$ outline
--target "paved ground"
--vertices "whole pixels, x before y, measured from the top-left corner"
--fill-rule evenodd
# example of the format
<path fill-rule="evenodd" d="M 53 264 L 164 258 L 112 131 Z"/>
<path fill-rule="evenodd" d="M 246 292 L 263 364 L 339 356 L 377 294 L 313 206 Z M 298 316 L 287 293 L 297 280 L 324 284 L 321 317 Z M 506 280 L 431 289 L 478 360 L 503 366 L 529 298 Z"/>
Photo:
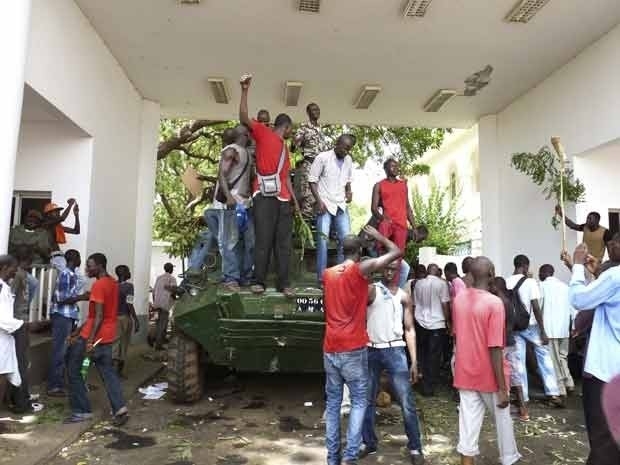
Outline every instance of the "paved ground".
<path fill-rule="evenodd" d="M 211 382 L 204 400 L 194 406 L 176 406 L 166 400 L 145 401 L 136 396 L 129 402 L 132 416 L 128 425 L 121 430 L 112 428 L 106 421 L 97 423 L 48 463 L 52 465 L 124 465 L 128 464 L 173 465 L 284 465 L 295 464 L 316 465 L 325 463 L 323 442 L 324 426 L 319 423 L 323 408 L 322 381 L 320 376 L 245 375 L 237 379 Z M 522 464 L 565 465 L 584 462 L 587 445 L 578 398 L 573 398 L 568 409 L 552 410 L 538 404 L 532 404 L 532 422 L 516 424 L 519 448 L 524 456 Z M 425 450 L 430 464 L 439 465 L 459 463 L 454 448 L 456 440 L 457 416 L 455 405 L 446 391 L 432 399 L 417 398 L 424 435 Z M 378 433 L 381 440 L 379 454 L 361 461 L 362 465 L 407 463 L 402 448 L 405 442 L 399 410 L 392 407 L 380 411 Z M 497 456 L 491 425 L 487 420 L 482 437 L 480 465 L 497 464 Z M 304 402 L 312 402 L 312 407 L 305 407 Z"/>

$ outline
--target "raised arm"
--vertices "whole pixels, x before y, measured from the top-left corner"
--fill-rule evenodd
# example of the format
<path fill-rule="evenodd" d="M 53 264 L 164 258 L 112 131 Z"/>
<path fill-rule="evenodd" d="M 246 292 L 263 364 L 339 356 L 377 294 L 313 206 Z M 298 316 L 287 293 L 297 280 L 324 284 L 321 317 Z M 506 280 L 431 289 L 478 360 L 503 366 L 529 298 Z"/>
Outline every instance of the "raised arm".
<path fill-rule="evenodd" d="M 366 225 L 363 230 L 367 234 L 385 247 L 387 251 L 384 255 L 376 258 L 367 259 L 360 263 L 360 270 L 365 276 L 370 276 L 375 272 L 381 270 L 394 261 L 402 257 L 403 256 L 403 252 L 398 246 L 381 234 L 373 227 L 369 225 Z"/>
<path fill-rule="evenodd" d="M 65 227 L 63 227 L 63 229 L 66 233 L 71 234 L 79 235 L 81 230 L 80 225 L 79 211 L 79 207 L 77 203 L 75 203 L 73 209 L 75 221 L 74 226 L 73 228 Z"/>
<path fill-rule="evenodd" d="M 251 75 L 243 75 L 240 81 L 241 89 L 241 95 L 239 111 L 239 119 L 241 123 L 248 127 L 252 126 L 251 125 L 251 120 L 249 116 L 248 107 L 248 93 L 252 78 Z"/>
<path fill-rule="evenodd" d="M 583 225 L 580 225 L 576 223 L 570 219 L 566 216 L 565 217 L 565 224 L 571 229 L 577 231 L 583 231 Z M 562 210 L 560 206 L 556 204 L 556 213 L 558 216 L 562 216 Z"/>
<path fill-rule="evenodd" d="M 410 379 L 412 383 L 416 382 L 418 377 L 417 368 L 416 336 L 414 323 L 413 308 L 413 302 L 411 296 L 403 292 L 403 296 L 400 303 L 403 305 L 404 315 L 404 334 L 411 361 L 410 374 Z"/>

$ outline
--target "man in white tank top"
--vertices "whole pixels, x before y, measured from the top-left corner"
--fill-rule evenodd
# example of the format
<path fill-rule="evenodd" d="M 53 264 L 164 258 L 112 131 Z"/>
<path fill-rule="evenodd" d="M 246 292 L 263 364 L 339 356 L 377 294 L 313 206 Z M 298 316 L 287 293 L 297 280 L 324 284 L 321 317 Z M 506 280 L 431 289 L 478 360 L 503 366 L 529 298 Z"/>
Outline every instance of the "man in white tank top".
<path fill-rule="evenodd" d="M 391 383 L 401 406 L 408 442 L 407 446 L 410 452 L 411 464 L 418 465 L 425 463 L 423 456 L 415 401 L 411 384 L 417 380 L 416 344 L 412 303 L 411 297 L 393 281 L 399 265 L 396 260 L 384 269 L 382 281 L 369 286 L 369 304 L 367 312 L 367 332 L 369 337 L 368 350 L 369 380 L 369 401 L 364 420 L 362 435 L 363 441 L 362 456 L 377 452 L 377 438 L 375 432 L 376 400 L 378 392 L 380 376 L 383 370 L 387 371 Z M 408 349 L 412 366 L 408 366 L 406 349 Z"/>

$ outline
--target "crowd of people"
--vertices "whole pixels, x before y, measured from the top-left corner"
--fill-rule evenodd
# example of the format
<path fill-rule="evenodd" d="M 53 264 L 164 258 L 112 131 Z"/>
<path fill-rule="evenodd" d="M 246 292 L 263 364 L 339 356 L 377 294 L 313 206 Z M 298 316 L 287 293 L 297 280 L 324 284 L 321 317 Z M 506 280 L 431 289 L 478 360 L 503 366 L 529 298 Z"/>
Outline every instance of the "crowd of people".
<path fill-rule="evenodd" d="M 107 273 L 107 258 L 101 252 L 90 255 L 86 262 L 86 277 L 80 270 L 82 259 L 80 253 L 72 248 L 61 252 L 61 246 L 67 242 L 66 234 L 80 234 L 79 207 L 75 199 L 69 199 L 67 207 L 63 209 L 54 203 L 48 203 L 41 212 L 34 210 L 28 211 L 22 224 L 12 228 L 9 239 L 9 255 L 0 256 L 0 341 L 3 345 L 0 384 L 0 399 L 7 399 L 9 408 L 16 413 L 33 412 L 29 381 L 29 334 L 47 323 L 31 317 L 31 303 L 40 293 L 46 291 L 47 281 L 38 282 L 33 266 L 54 276 L 51 302 L 45 308 L 51 328 L 52 346 L 47 383 L 47 396 L 52 397 L 68 397 L 71 414 L 65 421 L 71 423 L 89 420 L 93 415 L 88 397 L 88 371 L 83 368 L 85 359 L 93 362 L 103 381 L 112 407 L 114 425 L 122 425 L 127 421 L 128 413 L 122 394 L 120 378 L 125 376 L 125 363 L 132 333 L 139 331 L 139 323 L 133 303 L 134 290 L 129 267 L 121 264 L 115 268 L 116 279 Z M 63 224 L 72 211 L 74 216 L 74 227 L 68 227 Z M 81 315 L 79 302 L 88 302 L 88 309 L 85 315 Z"/>
<path fill-rule="evenodd" d="M 588 339 L 583 381 L 583 403 L 590 444 L 589 465 L 620 464 L 620 451 L 612 433 L 616 396 L 608 394 L 620 374 L 620 266 L 620 235 L 613 235 L 599 224 L 600 215 L 592 212 L 581 226 L 566 218 L 566 225 L 584 233 L 584 241 L 571 257 L 563 252 L 562 259 L 573 272 L 569 285 L 556 278 L 553 266 L 545 263 L 538 271 L 538 281 L 533 278 L 528 256 L 515 255 L 513 273 L 505 278 L 496 276 L 489 257 L 464 258 L 460 270 L 456 263 L 418 265 L 412 271 L 403 258 L 408 241 L 423 241 L 428 233 L 425 226 L 416 224 L 405 181 L 399 177 L 398 161 L 390 158 L 383 163 L 386 177 L 372 188 L 372 219 L 357 236 L 351 234 L 347 204 L 353 200 L 351 151 L 357 142 L 352 134 L 341 134 L 331 149 L 319 123 L 320 109 L 314 102 L 307 106 L 308 119 L 293 136 L 293 122 L 287 114 L 279 114 L 271 125 L 269 112 L 261 109 L 254 120 L 248 116 L 248 95 L 252 78 L 248 75 L 241 77 L 240 125 L 224 132 L 215 196 L 204 214 L 205 230 L 190 257 L 187 278 L 200 274 L 210 248 L 217 247 L 222 258 L 223 288 L 234 292 L 247 285 L 255 295 L 265 293 L 271 255 L 276 259 L 276 289 L 288 297 L 295 296 L 289 273 L 294 213 L 317 225 L 317 285 L 323 288 L 326 327 L 323 348 L 325 380 L 327 465 L 351 464 L 378 450 L 375 428 L 376 402 L 381 374 L 386 371 L 401 410 L 412 464 L 425 463 L 413 385 L 418 384 L 422 396 L 435 396 L 442 368 L 448 368 L 459 406 L 459 439 L 457 448 L 463 465 L 473 464 L 485 410 L 494 418 L 501 464 L 510 465 L 520 460 L 509 405 L 513 403 L 516 418 L 528 422 L 529 381 L 526 347 L 532 347 L 548 406 L 561 408 L 576 387 L 567 360 L 571 335 Z M 116 426 L 124 424 L 129 416 L 120 385 L 132 332 L 139 329 L 129 266 L 116 266 L 116 280 L 108 274 L 106 256 L 98 252 L 87 257 L 85 277 L 80 274 L 81 256 L 77 250 L 59 250 L 67 235 L 80 233 L 79 207 L 73 198 L 64 210 L 51 202 L 42 212 L 28 211 L 23 224 L 12 229 L 8 254 L 0 258 L 0 399 L 9 384 L 11 407 L 24 411 L 31 409 L 27 375 L 30 304 L 40 285 L 31 272 L 32 265 L 49 264 L 57 271 L 50 314 L 53 342 L 47 389 L 50 396 L 68 396 L 72 414 L 66 422 L 84 422 L 92 417 L 84 368 L 91 359 L 104 382 Z M 153 288 L 153 307 L 159 315 L 154 348 L 163 349 L 176 282 L 169 262 Z M 351 396 L 345 447 L 340 446 L 342 396 Z M 337 250 L 335 267 L 328 264 L 328 239 L 335 231 Z M 302 157 L 292 182 L 290 149 L 300 150 Z M 88 313 L 81 319 L 79 302 L 88 302 Z M 76 220 L 73 228 L 63 225 L 72 211 Z M 601 263 L 606 250 L 610 261 Z"/>
<path fill-rule="evenodd" d="M 478 440 L 486 410 L 495 421 L 500 461 L 503 465 L 517 463 L 521 457 L 516 444 L 511 413 L 522 421 L 528 421 L 529 385 L 525 345 L 532 346 L 547 402 L 550 407 L 561 408 L 576 388 L 567 360 L 571 336 L 588 338 L 583 375 L 583 405 L 590 446 L 588 465 L 620 464 L 618 419 L 620 374 L 620 318 L 617 311 L 620 298 L 620 242 L 620 233 L 613 236 L 602 231 L 587 238 L 598 256 L 590 255 L 587 243 L 579 245 L 571 258 L 565 251 L 561 258 L 573 274 L 569 285 L 556 278 L 553 266 L 545 263 L 538 269 L 538 282 L 531 276 L 528 257 L 521 254 L 514 257 L 514 272 L 505 279 L 495 275 L 493 263 L 487 257 L 465 258 L 461 265 L 464 275 L 460 277 L 456 263 L 447 263 L 443 271 L 435 264 L 416 266 L 413 277 L 401 289 L 394 279 L 403 250 L 370 225 L 363 231 L 383 246 L 384 256 L 363 259 L 363 242 L 356 236 L 345 237 L 345 259 L 342 264 L 326 270 L 324 275 L 326 324 L 324 359 L 326 375 L 327 417 L 326 440 L 328 464 L 353 464 L 361 457 L 378 452 L 374 424 L 379 376 L 385 369 L 402 412 L 412 464 L 423 464 L 424 460 L 412 385 L 418 382 L 422 396 L 434 396 L 442 366 L 450 365 L 459 411 L 459 438 L 457 447 L 463 465 L 472 464 L 479 453 Z M 350 389 L 351 409 L 345 447 L 341 449 L 339 410 L 345 385 Z M 595 231 L 602 226 L 589 222 L 598 215 L 591 214 L 585 228 Z M 381 282 L 373 282 L 373 272 L 384 270 Z M 610 260 L 600 264 L 606 249 Z"/>

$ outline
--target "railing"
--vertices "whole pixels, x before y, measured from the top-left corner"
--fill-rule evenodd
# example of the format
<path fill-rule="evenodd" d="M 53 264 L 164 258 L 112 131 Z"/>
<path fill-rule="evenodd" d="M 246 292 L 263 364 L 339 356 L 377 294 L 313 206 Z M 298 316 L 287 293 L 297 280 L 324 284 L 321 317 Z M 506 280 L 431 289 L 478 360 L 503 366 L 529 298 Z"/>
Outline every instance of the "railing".
<path fill-rule="evenodd" d="M 57 276 L 57 271 L 48 265 L 33 265 L 31 273 L 37 281 L 36 291 L 34 296 L 31 300 L 30 309 L 30 322 L 40 321 L 49 319 L 49 315 Z"/>

